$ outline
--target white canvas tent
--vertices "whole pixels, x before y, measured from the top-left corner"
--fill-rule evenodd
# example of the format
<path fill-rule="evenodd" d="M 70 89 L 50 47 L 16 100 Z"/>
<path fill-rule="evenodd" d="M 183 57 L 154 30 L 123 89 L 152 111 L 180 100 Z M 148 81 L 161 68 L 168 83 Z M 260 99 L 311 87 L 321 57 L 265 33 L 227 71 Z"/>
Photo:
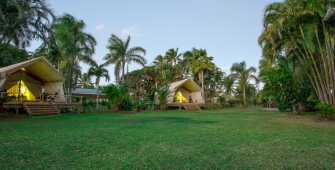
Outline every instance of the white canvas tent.
<path fill-rule="evenodd" d="M 58 99 L 61 101 L 65 101 L 63 86 L 64 77 L 48 62 L 48 60 L 43 57 L 36 58 L 19 63 L 11 65 L 6 67 L 0 68 L 0 91 L 4 91 L 11 92 L 18 95 L 20 94 L 24 96 L 23 100 L 38 100 L 41 95 L 43 87 L 45 94 L 53 94 L 58 93 L 59 95 Z"/>
<path fill-rule="evenodd" d="M 184 102 L 191 103 L 189 102 L 198 103 L 204 103 L 204 101 L 201 96 L 201 87 L 200 87 L 190 78 L 176 82 L 172 83 L 171 83 L 169 87 L 169 92 L 170 92 L 167 98 L 167 103 Z M 182 97 L 182 101 L 181 99 L 178 99 L 178 97 L 181 93 Z"/>

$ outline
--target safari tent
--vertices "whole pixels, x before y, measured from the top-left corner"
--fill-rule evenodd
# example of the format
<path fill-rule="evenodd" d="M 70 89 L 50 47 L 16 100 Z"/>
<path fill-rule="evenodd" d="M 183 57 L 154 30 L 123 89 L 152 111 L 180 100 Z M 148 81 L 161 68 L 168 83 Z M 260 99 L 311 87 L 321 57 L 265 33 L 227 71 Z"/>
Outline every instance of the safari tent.
<path fill-rule="evenodd" d="M 167 98 L 167 103 L 204 103 L 204 101 L 201 96 L 201 87 L 199 87 L 191 78 L 187 78 L 189 79 L 186 79 L 176 82 L 170 84 L 169 91 L 170 92 Z"/>
<path fill-rule="evenodd" d="M 16 96 L 16 99 L 22 101 L 38 101 L 43 100 L 45 96 L 50 95 L 56 94 L 60 96 L 57 99 L 61 101 L 65 101 L 63 85 L 64 78 L 59 71 L 58 71 L 43 57 L 39 57 L 33 59 L 22 62 L 5 67 L 0 68 L 0 91 L 10 93 Z"/>

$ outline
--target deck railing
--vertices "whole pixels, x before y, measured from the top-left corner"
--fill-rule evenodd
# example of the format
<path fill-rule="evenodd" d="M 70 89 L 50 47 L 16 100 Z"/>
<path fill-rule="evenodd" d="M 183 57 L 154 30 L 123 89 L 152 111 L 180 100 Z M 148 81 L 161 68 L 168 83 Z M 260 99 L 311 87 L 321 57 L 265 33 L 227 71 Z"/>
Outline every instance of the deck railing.
<path fill-rule="evenodd" d="M 19 93 L 5 92 L 0 92 L 0 98 L 3 98 L 7 96 L 15 96 L 15 100 L 17 101 L 21 101 L 22 102 L 26 96 L 25 97 L 23 93 L 17 94 Z"/>
<path fill-rule="evenodd" d="M 56 103 L 78 103 L 82 104 L 82 98 L 83 98 L 82 96 L 70 95 L 47 95 L 47 99 L 44 100 L 49 101 Z"/>

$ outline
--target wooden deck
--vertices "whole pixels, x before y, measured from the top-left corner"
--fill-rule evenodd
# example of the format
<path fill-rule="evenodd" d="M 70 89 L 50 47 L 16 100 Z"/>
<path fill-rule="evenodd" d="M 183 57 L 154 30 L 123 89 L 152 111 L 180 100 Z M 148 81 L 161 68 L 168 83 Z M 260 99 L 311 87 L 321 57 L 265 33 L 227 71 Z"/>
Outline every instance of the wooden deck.
<path fill-rule="evenodd" d="M 28 108 L 24 106 L 27 105 L 32 105 L 41 104 L 44 108 L 44 104 L 49 103 L 51 102 L 38 102 L 22 101 L 12 101 L 10 102 L 4 103 L 4 109 L 14 109 L 16 110 L 16 114 L 18 114 L 19 109 L 23 109 L 26 110 L 27 114 L 32 115 L 29 109 L 26 109 Z M 82 104 L 80 103 L 52 103 L 53 107 L 58 109 L 63 108 L 78 108 L 78 113 L 80 112 L 82 108 Z M 50 113 L 55 111 L 56 110 L 51 110 L 51 108 L 50 106 L 50 110 L 43 110 L 46 112 L 45 115 L 49 115 L 46 113 Z M 43 115 L 43 113 L 39 114 L 42 115 Z M 39 110 L 41 110 L 40 108 Z"/>
<path fill-rule="evenodd" d="M 196 104 L 201 108 L 201 107 L 206 108 L 212 109 L 215 108 L 220 108 L 220 104 L 203 103 L 202 103 L 193 103 Z M 184 107 L 185 104 L 189 104 L 187 103 L 168 103 L 165 105 L 169 108 L 177 108 L 182 109 L 182 108 L 186 110 L 188 109 Z"/>

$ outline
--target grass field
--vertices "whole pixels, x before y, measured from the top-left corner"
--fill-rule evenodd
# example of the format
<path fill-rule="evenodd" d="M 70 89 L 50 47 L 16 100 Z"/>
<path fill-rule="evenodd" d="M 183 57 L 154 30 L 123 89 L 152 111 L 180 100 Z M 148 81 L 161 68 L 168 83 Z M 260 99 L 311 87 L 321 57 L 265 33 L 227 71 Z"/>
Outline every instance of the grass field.
<path fill-rule="evenodd" d="M 190 111 L 144 112 L 137 114 L 122 115 L 118 114 L 63 114 L 59 116 L 30 117 L 22 116 L 18 118 L 0 120 L 0 169 L 335 169 L 335 123 L 331 121 L 316 122 L 315 115 L 296 116 L 286 113 L 263 111 L 259 109 L 223 109 L 225 110 L 201 111 L 196 112 Z"/>

